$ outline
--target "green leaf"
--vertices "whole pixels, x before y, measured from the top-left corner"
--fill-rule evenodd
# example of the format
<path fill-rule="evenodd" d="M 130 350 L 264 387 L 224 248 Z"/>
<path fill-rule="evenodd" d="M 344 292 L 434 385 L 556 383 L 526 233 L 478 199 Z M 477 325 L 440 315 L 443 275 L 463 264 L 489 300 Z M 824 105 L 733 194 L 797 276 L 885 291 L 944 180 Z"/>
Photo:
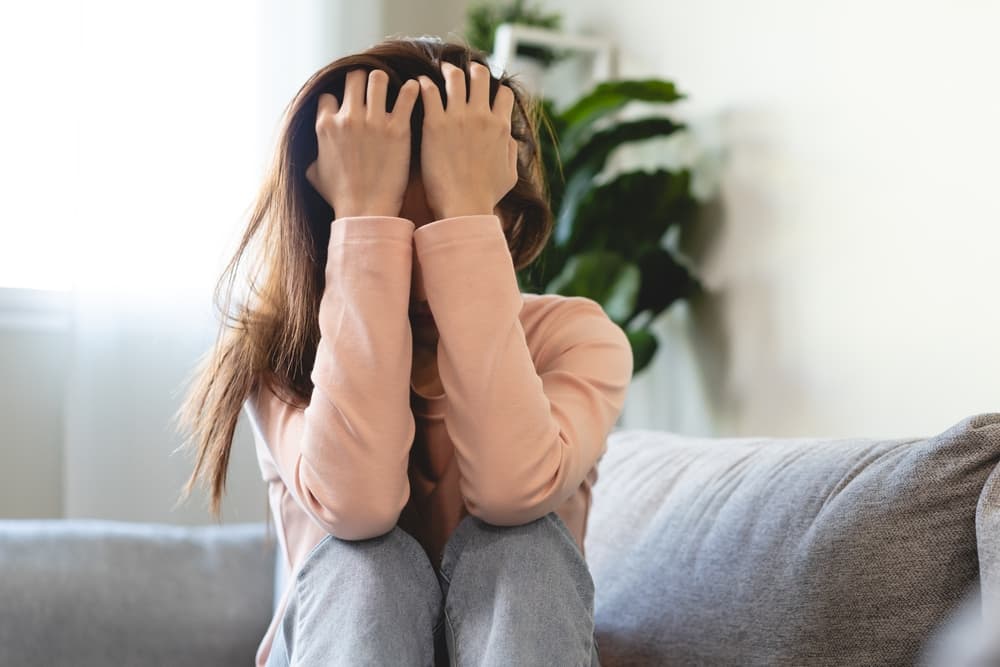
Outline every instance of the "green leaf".
<path fill-rule="evenodd" d="M 592 191 L 592 182 L 599 170 L 599 166 L 595 163 L 580 167 L 572 173 L 562 192 L 558 213 L 556 217 L 555 228 L 553 235 L 555 242 L 560 245 L 566 245 L 573 235 L 573 229 L 580 204 Z"/>
<path fill-rule="evenodd" d="M 703 286 L 690 269 L 668 250 L 659 246 L 651 246 L 643 249 L 639 254 L 637 262 L 642 278 L 637 298 L 634 303 L 634 309 L 629 318 L 649 310 L 653 319 L 679 299 L 687 298 L 703 290 Z"/>
<path fill-rule="evenodd" d="M 492 52 L 495 27 L 499 24 L 500 20 L 491 6 L 485 4 L 471 7 L 467 10 L 465 35 L 470 45 L 487 53 Z"/>
<path fill-rule="evenodd" d="M 630 330 L 624 330 L 632 348 L 633 356 L 633 376 L 648 365 L 654 356 L 658 348 L 658 341 L 654 335 L 647 329 L 634 329 Z"/>
<path fill-rule="evenodd" d="M 562 16 L 560 12 L 544 13 L 540 7 L 528 7 L 523 0 L 515 0 L 505 5 L 498 6 L 490 2 L 483 2 L 469 7 L 466 12 L 466 20 L 465 37 L 470 45 L 487 53 L 493 52 L 496 29 L 502 23 L 511 23 L 557 30 L 561 25 Z M 516 51 L 518 55 L 533 57 L 548 65 L 569 55 L 569 50 L 554 50 L 546 47 L 527 44 L 519 44 Z"/>
<path fill-rule="evenodd" d="M 668 118 L 655 116 L 619 123 L 594 133 L 576 146 L 561 139 L 560 148 L 560 156 L 567 172 L 571 172 L 585 164 L 596 163 L 602 168 L 609 154 L 616 148 L 626 143 L 670 135 L 686 126 Z"/>
<path fill-rule="evenodd" d="M 567 144 L 576 144 L 597 120 L 619 109 L 632 100 L 655 103 L 671 103 L 684 97 L 676 88 L 673 82 L 657 79 L 607 81 L 598 84 L 592 91 L 581 98 L 560 114 L 561 118 L 568 128 L 563 140 Z"/>
<path fill-rule="evenodd" d="M 594 246 L 630 255 L 643 245 L 658 245 L 670 226 L 690 220 L 696 210 L 696 202 L 690 193 L 691 174 L 688 170 L 674 171 L 661 169 L 650 172 L 636 171 L 623 173 L 607 183 L 587 189 L 581 194 L 574 192 L 574 200 L 566 202 L 561 214 L 558 240 L 570 250 Z"/>
<path fill-rule="evenodd" d="M 595 134 L 566 165 L 564 170 L 569 176 L 564 188 L 560 190 L 557 202 L 553 201 L 553 206 L 558 206 L 554 234 L 556 244 L 566 244 L 573 235 L 573 228 L 581 204 L 592 188 L 592 181 L 601 171 L 610 152 L 618 146 L 625 143 L 671 133 L 682 127 L 669 119 L 661 118 L 651 118 L 621 124 Z"/>
<path fill-rule="evenodd" d="M 589 93 L 578 100 L 561 114 L 568 123 L 580 123 L 605 109 L 616 109 L 629 101 L 634 100 L 649 102 L 670 103 L 684 98 L 684 94 L 680 93 L 673 82 L 655 79 L 625 79 L 601 82 Z"/>
<path fill-rule="evenodd" d="M 561 161 L 558 151 L 558 138 L 563 129 L 561 121 L 555 112 L 551 100 L 541 98 L 539 106 L 539 142 L 543 168 L 549 191 L 549 201 L 553 211 L 557 211 L 561 201 L 564 185 L 564 175 L 561 168 Z"/>
<path fill-rule="evenodd" d="M 624 322 L 634 309 L 640 285 L 640 269 L 617 253 L 598 250 L 571 256 L 563 269 L 546 287 L 545 292 L 571 296 L 584 296 L 592 299 L 600 304 L 611 319 L 617 322 Z"/>

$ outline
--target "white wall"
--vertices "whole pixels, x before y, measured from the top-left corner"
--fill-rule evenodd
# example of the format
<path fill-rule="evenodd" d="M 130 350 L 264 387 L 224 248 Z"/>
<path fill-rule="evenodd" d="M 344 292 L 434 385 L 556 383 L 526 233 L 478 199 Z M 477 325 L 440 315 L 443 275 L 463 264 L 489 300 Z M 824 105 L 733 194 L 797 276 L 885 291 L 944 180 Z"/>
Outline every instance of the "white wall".
<path fill-rule="evenodd" d="M 1000 410 L 1000 167 L 999 4 L 985 1 L 804 3 L 791 0 L 624 1 L 552 0 L 545 5 L 563 11 L 567 28 L 614 38 L 622 48 L 622 75 L 673 78 L 690 97 L 677 108 L 709 151 L 723 150 L 719 199 L 686 242 L 714 295 L 694 308 L 680 307 L 657 322 L 664 336 L 661 354 L 631 390 L 624 423 L 705 435 L 916 435 L 937 432 L 969 414 Z"/>

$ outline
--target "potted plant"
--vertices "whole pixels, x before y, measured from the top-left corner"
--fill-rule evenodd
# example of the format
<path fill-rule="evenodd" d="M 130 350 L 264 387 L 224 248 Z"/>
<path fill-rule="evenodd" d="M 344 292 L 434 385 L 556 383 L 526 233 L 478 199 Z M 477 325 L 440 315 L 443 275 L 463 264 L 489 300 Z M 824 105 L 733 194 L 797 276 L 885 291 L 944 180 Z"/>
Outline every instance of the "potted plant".
<path fill-rule="evenodd" d="M 561 15 L 557 13 L 545 13 L 539 8 L 529 7 L 524 0 L 514 0 L 506 4 L 484 3 L 471 7 L 467 12 L 466 38 L 470 45 L 487 53 L 492 53 L 494 48 L 494 40 L 497 27 L 504 23 L 520 24 L 555 30 L 560 29 Z M 547 68 L 568 54 L 542 45 L 521 44 L 517 46 L 516 56 L 533 62 L 533 67 Z M 526 62 L 519 62 L 516 70 L 521 71 Z"/>
<path fill-rule="evenodd" d="M 688 168 L 627 171 L 605 181 L 597 180 L 613 150 L 625 144 L 672 134 L 685 127 L 666 116 L 654 115 L 631 120 L 616 120 L 615 116 L 629 101 L 668 104 L 683 98 L 672 82 L 656 79 L 604 81 L 562 111 L 556 111 L 549 100 L 540 100 L 541 121 L 548 131 L 541 132 L 541 149 L 555 222 L 554 231 L 541 255 L 533 264 L 517 272 L 522 291 L 585 296 L 596 300 L 627 335 L 633 348 L 635 374 L 650 363 L 659 344 L 649 325 L 677 300 L 689 298 L 704 288 L 679 252 L 663 242 L 670 231 L 692 221 L 699 205 L 691 189 L 692 174 Z"/>

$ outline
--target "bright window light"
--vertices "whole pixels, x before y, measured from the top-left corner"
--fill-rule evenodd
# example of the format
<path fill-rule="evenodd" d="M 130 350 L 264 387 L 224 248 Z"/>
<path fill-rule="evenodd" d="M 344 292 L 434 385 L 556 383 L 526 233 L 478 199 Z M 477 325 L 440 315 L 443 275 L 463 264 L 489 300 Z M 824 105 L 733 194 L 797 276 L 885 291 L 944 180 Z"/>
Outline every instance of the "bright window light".
<path fill-rule="evenodd" d="M 3 93 L 0 118 L 0 180 L 3 184 L 4 213 L 0 217 L 0 287 L 135 293 L 201 291 L 213 284 L 229 256 L 259 183 L 263 162 L 261 129 L 275 120 L 259 118 L 257 11 L 255 2 L 63 2 L 5 2 L 0 10 L 0 52 Z"/>

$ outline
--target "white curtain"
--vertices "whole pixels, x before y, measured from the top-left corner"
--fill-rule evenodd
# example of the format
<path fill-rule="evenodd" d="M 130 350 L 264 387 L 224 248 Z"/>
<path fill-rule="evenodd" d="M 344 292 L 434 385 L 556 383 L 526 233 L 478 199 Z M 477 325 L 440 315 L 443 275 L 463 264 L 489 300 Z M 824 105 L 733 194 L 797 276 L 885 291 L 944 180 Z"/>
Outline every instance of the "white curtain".
<path fill-rule="evenodd" d="M 152 3 L 102 0 L 24 3 L 4 8 L 5 68 L 19 73 L 6 90 L 19 103 L 4 121 L 4 184 L 15 184 L 8 198 L 0 254 L 0 280 L 5 285 L 68 291 L 72 307 L 65 412 L 63 515 L 198 524 L 209 520 L 202 493 L 174 512 L 170 508 L 192 467 L 189 459 L 171 452 L 181 443 L 169 420 L 180 403 L 186 375 L 216 337 L 220 317 L 212 302 L 212 291 L 239 238 L 274 142 L 283 108 L 311 72 L 348 50 L 377 40 L 378 9 L 350 8 L 340 2 L 272 0 Z M 224 520 L 263 521 L 265 497 L 246 424 L 242 423 L 234 446 Z M 340 39 L 348 29 L 354 35 L 352 44 Z"/>

